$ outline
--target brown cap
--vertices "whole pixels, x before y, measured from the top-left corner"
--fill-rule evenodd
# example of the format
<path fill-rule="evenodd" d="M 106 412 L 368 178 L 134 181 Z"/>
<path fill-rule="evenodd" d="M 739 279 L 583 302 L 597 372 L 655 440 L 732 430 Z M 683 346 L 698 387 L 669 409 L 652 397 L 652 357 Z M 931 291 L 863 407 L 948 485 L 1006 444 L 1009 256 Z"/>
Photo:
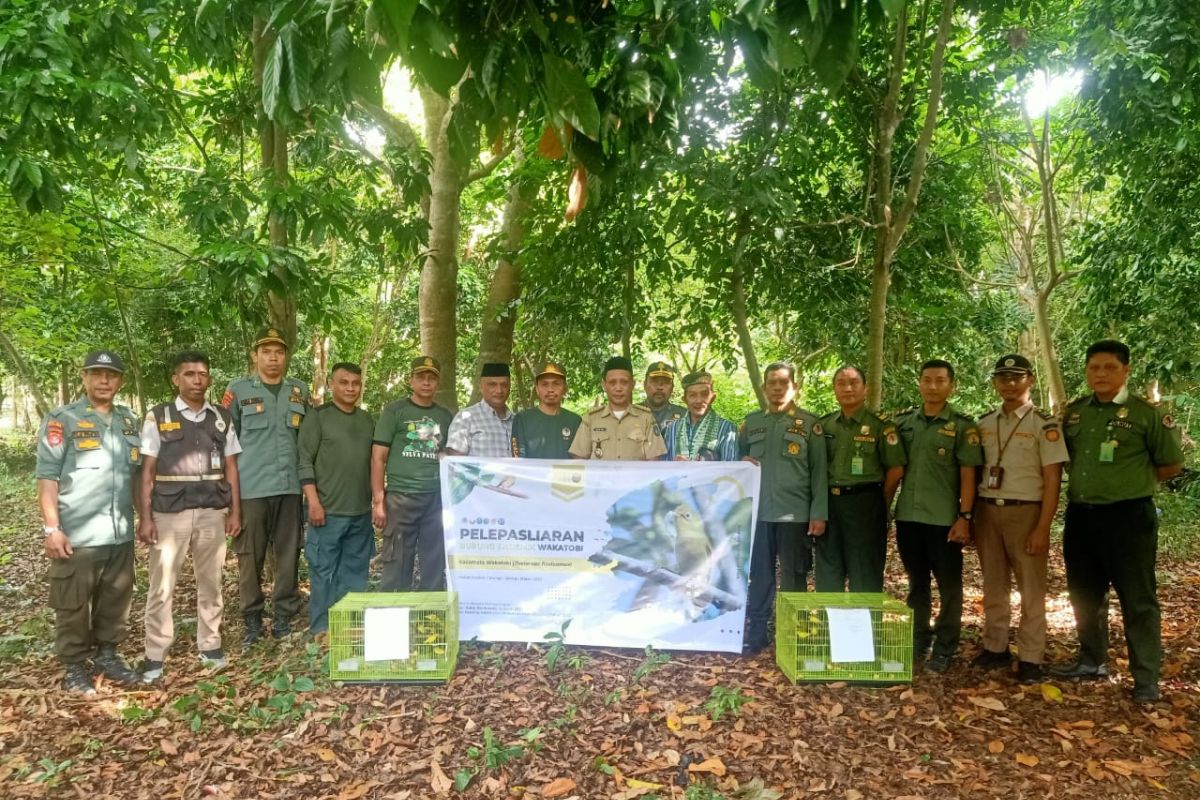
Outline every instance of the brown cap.
<path fill-rule="evenodd" d="M 415 375 L 422 372 L 432 372 L 440 377 L 440 365 L 437 359 L 429 356 L 420 356 L 411 361 L 411 374 Z"/>
<path fill-rule="evenodd" d="M 548 361 L 539 369 L 535 376 L 535 380 L 546 375 L 552 375 L 562 377 L 565 381 L 567 376 L 564 368 L 559 363 Z"/>
<path fill-rule="evenodd" d="M 646 373 L 646 378 L 655 377 L 667 377 L 674 378 L 676 374 L 676 369 L 671 365 L 664 361 L 657 361 L 649 364 Z"/>
<path fill-rule="evenodd" d="M 267 327 L 260 330 L 253 344 L 252 349 L 256 349 L 264 344 L 275 343 L 287 348 L 288 344 L 279 331 L 279 330 L 273 327 Z"/>

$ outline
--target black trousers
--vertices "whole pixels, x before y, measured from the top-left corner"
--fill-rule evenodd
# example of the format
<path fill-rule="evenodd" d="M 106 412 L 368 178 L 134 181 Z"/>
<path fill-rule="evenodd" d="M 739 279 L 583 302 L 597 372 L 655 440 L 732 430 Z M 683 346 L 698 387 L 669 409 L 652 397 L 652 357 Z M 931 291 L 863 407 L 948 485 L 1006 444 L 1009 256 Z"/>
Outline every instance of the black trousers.
<path fill-rule="evenodd" d="M 83 663 L 95 655 L 97 646 L 117 646 L 126 639 L 134 585 L 134 542 L 74 548 L 72 555 L 65 559 L 55 559 L 48 565 L 49 604 L 55 611 L 55 653 L 63 664 Z"/>
<path fill-rule="evenodd" d="M 946 541 L 950 527 L 907 521 L 897 521 L 897 543 L 900 556 L 908 577 L 909 589 L 907 604 L 914 612 L 914 655 L 919 657 L 931 643 L 933 655 L 953 656 L 957 650 L 960 637 L 963 600 L 962 570 L 963 566 L 962 544 Z M 932 609 L 931 578 L 936 580 L 940 602 L 940 608 L 934 625 L 929 625 Z"/>
<path fill-rule="evenodd" d="M 1109 587 L 1115 589 L 1121 608 L 1131 672 L 1136 685 L 1153 685 L 1158 683 L 1162 658 L 1160 610 L 1156 593 L 1157 513 L 1151 497 L 1109 504 L 1088 506 L 1072 502 L 1067 507 L 1064 534 L 1064 547 L 1068 592 L 1075 614 L 1081 662 L 1094 665 L 1106 664 L 1108 648 L 1107 603 Z"/>
<path fill-rule="evenodd" d="M 238 559 L 241 609 L 244 617 L 261 617 L 265 602 L 262 586 L 262 575 L 268 547 L 272 549 L 274 560 L 272 612 L 276 621 L 290 620 L 299 611 L 301 600 L 298 591 L 298 575 L 299 555 L 303 544 L 301 495 L 279 495 L 265 498 L 243 499 L 241 504 L 242 532 L 231 542 Z"/>
<path fill-rule="evenodd" d="M 382 565 L 380 590 L 387 592 L 408 591 L 414 588 L 423 591 L 441 591 L 446 587 L 444 539 L 440 491 L 424 493 L 387 492 L 385 496 L 387 520 L 384 528 L 380 559 Z M 414 565 L 419 568 L 419 577 L 414 583 Z"/>
<path fill-rule="evenodd" d="M 882 593 L 887 545 L 887 511 L 881 487 L 873 486 L 853 493 L 829 496 L 829 517 L 825 534 L 813 539 L 815 554 L 815 584 L 817 592 L 844 592 L 848 579 L 850 592 Z"/>
<path fill-rule="evenodd" d="M 809 522 L 778 522 L 758 521 L 752 548 L 748 592 L 745 639 L 747 643 L 756 647 L 766 644 L 768 625 L 773 613 L 776 587 L 776 561 L 779 566 L 779 590 L 784 591 L 807 591 L 807 575 L 812 566 L 812 544 L 807 532 Z"/>

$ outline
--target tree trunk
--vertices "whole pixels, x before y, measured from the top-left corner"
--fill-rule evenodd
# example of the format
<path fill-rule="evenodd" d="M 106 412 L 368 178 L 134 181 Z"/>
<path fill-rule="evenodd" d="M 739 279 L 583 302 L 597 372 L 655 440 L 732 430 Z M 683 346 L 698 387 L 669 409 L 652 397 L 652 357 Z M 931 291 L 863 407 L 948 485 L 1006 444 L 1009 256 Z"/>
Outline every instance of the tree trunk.
<path fill-rule="evenodd" d="M 735 244 L 731 267 L 731 309 L 737 332 L 740 347 L 749 377 L 761 409 L 767 409 L 767 403 L 761 374 L 755 352 L 748 320 L 743 259 L 748 236 L 746 230 L 747 222 L 744 218 L 739 224 L 739 230 Z"/>
<path fill-rule="evenodd" d="M 313 377 L 311 393 L 313 405 L 322 405 L 328 382 L 328 366 L 329 338 L 319 331 L 313 333 L 311 340 L 311 347 L 313 370 Z"/>
<path fill-rule="evenodd" d="M 458 264 L 457 255 L 460 228 L 459 205 L 465 182 L 464 170 L 451 155 L 447 130 L 451 107 L 448 100 L 423 85 L 420 90 L 426 122 L 427 142 L 431 155 L 428 250 L 422 270 L 419 293 L 420 336 L 422 354 L 436 358 L 441 364 L 441 379 L 436 401 L 452 410 L 457 409 L 457 317 L 456 313 Z"/>
<path fill-rule="evenodd" d="M 916 143 L 903 203 L 898 212 L 892 211 L 892 185 L 894 137 L 902 115 L 899 98 L 905 72 L 907 37 L 907 7 L 899 14 L 889 70 L 888 91 L 877 117 L 874 165 L 872 170 L 874 198 L 872 205 L 872 220 L 875 231 L 874 255 L 872 265 L 872 288 L 869 312 L 867 369 L 869 381 L 868 407 L 878 409 L 882 402 L 885 375 L 884 340 L 891 268 L 897 248 L 915 212 L 928 161 L 928 153 L 936 127 L 941 99 L 946 47 L 953 23 L 954 0 L 944 0 L 929 70 L 928 96 L 924 121 Z"/>
<path fill-rule="evenodd" d="M 1033 305 L 1035 324 L 1039 346 L 1038 351 L 1042 361 L 1042 374 L 1048 396 L 1049 411 L 1056 413 L 1064 406 L 1067 400 L 1065 386 L 1053 336 L 1048 310 L 1048 293 L 1039 293 Z"/>
<path fill-rule="evenodd" d="M 42 391 L 30 366 L 16 347 L 14 342 L 2 331 L 0 331 L 0 347 L 6 355 L 15 372 L 14 383 L 18 377 L 32 396 L 38 415 L 43 418 L 51 409 L 51 405 Z M 14 392 L 14 428 L 16 417 L 16 398 Z"/>
<path fill-rule="evenodd" d="M 631 255 L 626 254 L 626 260 L 623 293 L 622 346 L 622 353 L 625 358 L 632 359 L 632 350 L 631 345 L 634 309 L 636 290 L 636 265 Z"/>
<path fill-rule="evenodd" d="M 518 259 L 526 231 L 525 218 L 529 208 L 532 194 L 518 174 L 514 173 L 509 189 L 502 222 L 505 252 L 499 259 L 493 275 L 482 319 L 477 367 L 489 362 L 511 363 L 513 354 L 514 332 L 521 289 L 521 265 Z M 522 159 L 519 151 L 515 160 L 518 170 Z"/>
<path fill-rule="evenodd" d="M 267 28 L 266 18 L 255 16 L 253 22 L 251 40 L 253 56 L 253 76 L 257 94 L 256 102 L 259 124 L 260 164 L 269 177 L 271 188 L 276 191 L 286 188 L 289 178 L 287 133 L 283 125 L 269 120 L 262 106 L 262 87 L 263 71 L 267 53 L 275 41 L 275 33 Z M 272 268 L 285 288 L 282 292 L 268 291 L 267 304 L 269 324 L 280 330 L 285 340 L 294 348 L 297 334 L 297 311 L 294 296 L 288 285 L 290 275 L 281 263 Z M 289 240 L 286 223 L 274 204 L 268 210 L 268 230 L 270 243 L 275 250 L 275 259 L 282 259 Z"/>

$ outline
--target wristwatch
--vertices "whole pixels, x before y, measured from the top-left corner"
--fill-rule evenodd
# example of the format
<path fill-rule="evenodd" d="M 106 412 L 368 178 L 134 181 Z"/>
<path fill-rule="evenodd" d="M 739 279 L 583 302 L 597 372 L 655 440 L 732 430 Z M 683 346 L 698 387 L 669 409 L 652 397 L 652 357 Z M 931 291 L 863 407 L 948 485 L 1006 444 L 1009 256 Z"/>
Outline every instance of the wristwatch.
<path fill-rule="evenodd" d="M 964 511 L 960 510 L 958 513 L 958 517 L 969 521 L 973 520 L 973 512 L 969 511 Z"/>
<path fill-rule="evenodd" d="M 62 528 L 58 525 L 45 525 L 43 528 L 44 537 L 47 537 L 51 535 L 56 532 L 62 532 Z"/>

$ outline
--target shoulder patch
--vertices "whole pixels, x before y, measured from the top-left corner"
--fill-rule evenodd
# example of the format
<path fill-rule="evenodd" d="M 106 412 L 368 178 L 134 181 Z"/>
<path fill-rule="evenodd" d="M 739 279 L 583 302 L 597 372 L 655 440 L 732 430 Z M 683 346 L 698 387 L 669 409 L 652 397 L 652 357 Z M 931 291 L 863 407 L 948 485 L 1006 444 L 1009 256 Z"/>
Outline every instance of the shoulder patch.
<path fill-rule="evenodd" d="M 974 428 L 972 428 L 967 431 L 967 440 L 969 446 L 978 446 L 980 442 L 979 432 Z"/>
<path fill-rule="evenodd" d="M 232 390 L 232 387 L 226 389 L 220 401 L 220 405 L 227 409 L 231 406 L 235 399 L 235 396 Z"/>
<path fill-rule="evenodd" d="M 1056 426 L 1052 425 L 1044 427 L 1044 436 L 1047 441 L 1052 442 L 1057 442 L 1060 438 L 1060 434 Z"/>
<path fill-rule="evenodd" d="M 1055 429 L 1059 427 L 1057 421 L 1052 421 L 1047 424 L 1043 425 L 1042 430 L 1050 430 Z"/>
<path fill-rule="evenodd" d="M 64 430 L 63 423 L 56 419 L 51 419 L 47 421 L 47 428 L 45 438 L 48 446 L 55 447 L 62 445 L 64 438 Z"/>
<path fill-rule="evenodd" d="M 1051 420 L 1055 419 L 1055 415 L 1041 409 L 1035 407 L 1036 414 L 1044 420 Z"/>
<path fill-rule="evenodd" d="M 1162 416 L 1161 421 L 1163 427 L 1168 429 L 1172 429 L 1176 426 L 1176 422 L 1173 416 L 1168 414 Z"/>
<path fill-rule="evenodd" d="M 813 422 L 811 428 L 813 435 L 818 436 L 823 436 L 823 430 L 820 422 Z"/>

